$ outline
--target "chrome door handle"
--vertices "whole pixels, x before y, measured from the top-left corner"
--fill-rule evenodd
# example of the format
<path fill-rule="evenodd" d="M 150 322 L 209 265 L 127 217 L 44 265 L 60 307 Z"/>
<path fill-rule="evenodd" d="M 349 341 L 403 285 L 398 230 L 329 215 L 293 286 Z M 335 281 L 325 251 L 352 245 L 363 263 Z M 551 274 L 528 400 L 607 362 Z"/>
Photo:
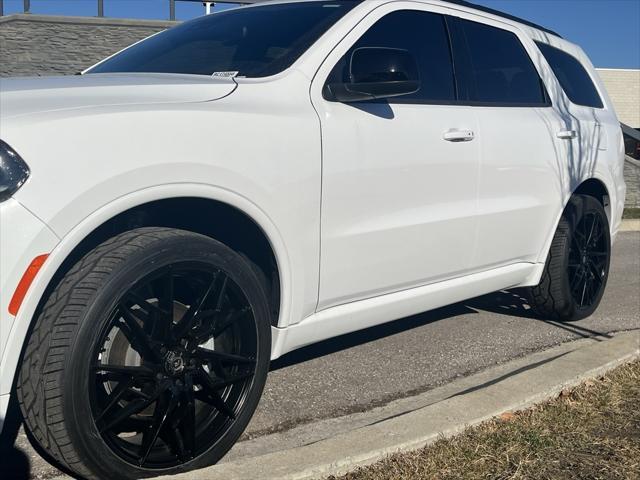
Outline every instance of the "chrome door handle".
<path fill-rule="evenodd" d="M 446 131 L 443 135 L 443 139 L 450 142 L 466 142 L 474 140 L 474 132 L 470 130 L 459 130 L 454 129 Z"/>
<path fill-rule="evenodd" d="M 574 130 L 565 130 L 557 132 L 557 137 L 561 139 L 573 139 L 577 137 L 577 132 Z"/>

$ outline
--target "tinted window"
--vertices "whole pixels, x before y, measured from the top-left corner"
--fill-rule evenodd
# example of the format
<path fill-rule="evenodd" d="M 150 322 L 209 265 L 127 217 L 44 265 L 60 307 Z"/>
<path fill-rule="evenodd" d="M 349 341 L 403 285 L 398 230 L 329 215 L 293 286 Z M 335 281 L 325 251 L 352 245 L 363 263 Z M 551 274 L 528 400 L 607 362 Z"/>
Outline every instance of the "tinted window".
<path fill-rule="evenodd" d="M 580 105 L 598 108 L 602 108 L 603 104 L 597 90 L 587 72 L 577 59 L 570 55 L 560 50 L 543 43 L 536 43 L 554 72 L 559 82 L 569 99 L 574 103 Z"/>
<path fill-rule="evenodd" d="M 215 72 L 238 72 L 239 76 L 258 77 L 273 75 L 287 68 L 303 53 L 329 28 L 357 3 L 349 1 L 329 1 L 293 3 L 234 9 L 195 19 L 154 36 L 126 50 L 92 69 L 89 73 L 122 72 L 154 72 L 210 75 Z"/>
<path fill-rule="evenodd" d="M 412 54 L 418 65 L 421 87 L 416 93 L 390 99 L 391 102 L 414 101 L 435 102 L 452 101 L 456 98 L 452 63 L 448 36 L 443 16 L 426 12 L 404 10 L 391 13 L 381 19 L 366 32 L 335 67 L 327 82 L 348 82 L 348 60 L 355 49 L 366 47 L 382 47 L 408 50 Z"/>
<path fill-rule="evenodd" d="M 543 84 L 529 56 L 517 36 L 510 32 L 475 22 L 460 20 L 460 28 L 465 38 L 470 57 L 471 81 L 469 92 L 469 100 L 482 103 L 494 104 L 528 105 L 546 105 L 548 102 Z"/>

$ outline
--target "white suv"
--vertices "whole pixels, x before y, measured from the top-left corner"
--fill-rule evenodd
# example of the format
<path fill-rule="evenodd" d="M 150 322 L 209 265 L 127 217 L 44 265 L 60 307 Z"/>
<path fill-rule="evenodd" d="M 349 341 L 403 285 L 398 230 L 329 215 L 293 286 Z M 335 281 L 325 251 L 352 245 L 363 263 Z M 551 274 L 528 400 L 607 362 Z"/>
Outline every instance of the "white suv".
<path fill-rule="evenodd" d="M 625 194 L 622 131 L 602 84 L 583 50 L 541 27 L 458 1 L 418 0 L 313 0 L 258 4 L 199 18 L 153 36 L 72 77 L 7 79 L 1 81 L 0 208 L 1 216 L 1 417 L 15 400 L 20 405 L 27 429 L 51 458 L 86 478 L 134 478 L 182 471 L 216 463 L 238 439 L 257 406 L 271 360 L 304 345 L 501 289 L 527 287 L 532 308 L 545 319 L 576 320 L 592 313 L 602 297 L 608 273 L 611 243 L 619 227 Z"/>

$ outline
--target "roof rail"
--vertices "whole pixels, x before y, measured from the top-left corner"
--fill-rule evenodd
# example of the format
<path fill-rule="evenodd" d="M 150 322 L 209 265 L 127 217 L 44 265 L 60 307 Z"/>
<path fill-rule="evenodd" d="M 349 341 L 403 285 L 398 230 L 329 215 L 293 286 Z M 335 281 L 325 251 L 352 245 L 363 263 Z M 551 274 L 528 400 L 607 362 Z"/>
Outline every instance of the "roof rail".
<path fill-rule="evenodd" d="M 480 5 L 464 0 L 442 0 L 446 2 L 470 8 L 492 14 L 504 18 L 515 21 L 551 34 L 560 38 L 563 38 L 556 32 L 534 23 L 516 16 L 504 12 Z"/>

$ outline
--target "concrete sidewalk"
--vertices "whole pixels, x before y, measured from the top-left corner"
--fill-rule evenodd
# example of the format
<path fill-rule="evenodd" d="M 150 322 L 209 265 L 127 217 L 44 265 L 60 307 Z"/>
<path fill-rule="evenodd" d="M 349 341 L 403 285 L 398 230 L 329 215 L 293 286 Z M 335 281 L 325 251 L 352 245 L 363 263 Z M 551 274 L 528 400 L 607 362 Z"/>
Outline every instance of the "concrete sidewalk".
<path fill-rule="evenodd" d="M 546 351 L 535 353 L 416 396 L 399 400 L 370 411 L 306 425 L 278 434 L 270 435 L 238 443 L 222 463 L 206 469 L 170 477 L 160 477 L 164 480 L 242 480 L 251 478 L 270 479 L 310 479 L 348 472 L 358 466 L 370 464 L 392 453 L 420 448 L 442 436 L 454 435 L 468 426 L 474 425 L 505 412 L 523 409 L 553 396 L 565 388 L 577 385 L 587 379 L 596 377 L 621 364 L 640 357 L 640 334 L 637 330 L 618 334 L 613 337 L 597 337 L 564 344 Z"/>

